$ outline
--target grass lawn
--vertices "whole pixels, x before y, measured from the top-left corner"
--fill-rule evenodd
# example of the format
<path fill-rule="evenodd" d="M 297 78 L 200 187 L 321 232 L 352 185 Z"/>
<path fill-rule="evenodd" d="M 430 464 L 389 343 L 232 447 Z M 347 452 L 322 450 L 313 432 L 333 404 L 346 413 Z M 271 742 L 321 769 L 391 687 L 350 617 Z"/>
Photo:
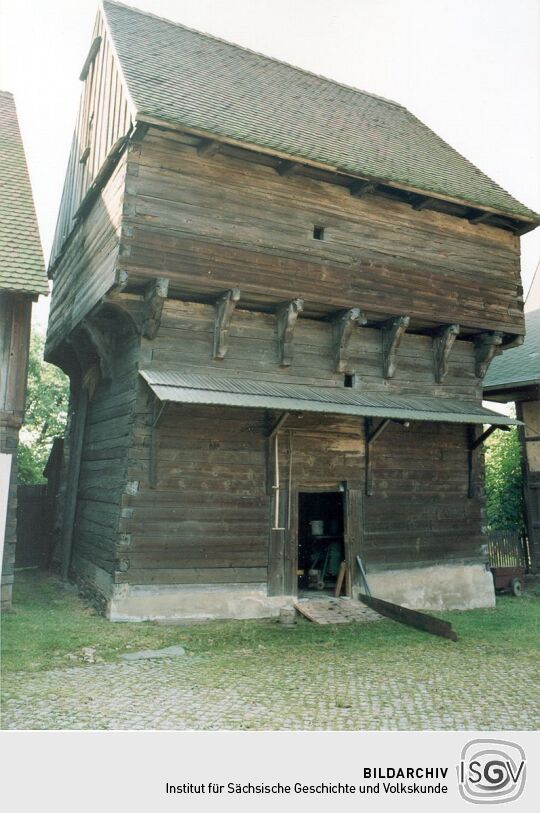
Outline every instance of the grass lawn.
<path fill-rule="evenodd" d="M 92 647 L 98 662 L 114 661 L 121 653 L 151 648 L 155 649 L 180 643 L 190 655 L 220 658 L 241 652 L 249 657 L 264 651 L 265 656 L 289 659 L 301 645 L 304 656 L 317 658 L 333 653 L 344 656 L 363 653 L 422 661 L 425 657 L 426 668 L 433 668 L 434 658 L 450 650 L 466 658 L 484 656 L 505 661 L 537 659 L 540 648 L 540 591 L 530 592 L 519 599 L 508 596 L 498 596 L 496 609 L 438 614 L 451 622 L 460 636 L 457 644 L 412 629 L 388 620 L 370 624 L 317 626 L 301 618 L 293 631 L 285 630 L 273 620 L 216 622 L 191 626 L 169 626 L 153 623 L 112 623 L 100 616 L 80 599 L 73 588 L 62 584 L 57 578 L 36 570 L 16 573 L 13 612 L 4 615 L 2 626 L 2 671 L 5 677 L 14 672 L 40 672 L 56 668 L 85 665 L 83 648 Z"/>

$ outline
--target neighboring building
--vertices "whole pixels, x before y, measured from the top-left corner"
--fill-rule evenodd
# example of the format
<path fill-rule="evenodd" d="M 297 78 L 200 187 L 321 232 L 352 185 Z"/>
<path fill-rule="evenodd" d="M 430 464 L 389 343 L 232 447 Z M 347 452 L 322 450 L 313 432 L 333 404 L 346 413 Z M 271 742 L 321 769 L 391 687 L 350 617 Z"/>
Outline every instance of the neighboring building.
<path fill-rule="evenodd" d="M 525 517 L 532 567 L 535 572 L 540 571 L 540 266 L 539 264 L 525 303 L 526 338 L 523 344 L 502 357 L 495 360 L 484 381 L 484 399 L 502 402 L 515 402 L 517 417 L 524 423 L 519 429 L 522 452 L 523 485 Z"/>
<path fill-rule="evenodd" d="M 46 357 L 69 373 L 72 384 L 68 471 L 63 530 L 63 570 L 85 585 L 111 619 L 185 617 L 243 617 L 271 614 L 309 584 L 308 571 L 331 572 L 342 557 L 347 563 L 346 593 L 356 596 L 360 581 L 356 555 L 364 557 L 373 594 L 420 608 L 490 606 L 495 598 L 483 551 L 482 424 L 505 425 L 513 420 L 482 408 L 482 379 L 493 355 L 521 340 L 524 330 L 519 267 L 519 234 L 534 228 L 540 220 L 447 145 L 403 107 L 117 3 L 105 2 L 98 15 L 93 41 L 82 71 L 83 91 L 50 265 L 54 285 Z M 321 550 L 333 556 L 313 566 Z"/>
<path fill-rule="evenodd" d="M 0 537 L 3 541 L 1 596 L 2 608 L 11 607 L 16 538 L 16 455 L 20 428 L 23 423 L 32 303 L 40 294 L 48 295 L 48 288 L 41 245 L 24 151 L 18 124 L 13 94 L 0 91 Z"/>

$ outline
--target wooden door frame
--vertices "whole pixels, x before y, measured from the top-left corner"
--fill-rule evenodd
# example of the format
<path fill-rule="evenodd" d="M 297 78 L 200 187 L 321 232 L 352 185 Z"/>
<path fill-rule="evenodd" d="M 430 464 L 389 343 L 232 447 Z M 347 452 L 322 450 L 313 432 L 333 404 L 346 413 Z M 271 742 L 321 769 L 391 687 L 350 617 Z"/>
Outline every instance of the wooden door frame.
<path fill-rule="evenodd" d="M 299 512 L 299 497 L 301 493 L 315 494 L 320 493 L 341 493 L 343 497 L 343 535 L 344 553 L 347 569 L 345 595 L 351 597 L 358 580 L 355 576 L 356 570 L 356 555 L 361 551 L 361 538 L 363 534 L 363 494 L 361 488 L 349 488 L 346 480 L 335 487 L 329 485 L 321 486 L 315 486 L 307 484 L 295 485 L 292 491 L 290 525 L 288 529 L 286 549 L 284 553 L 284 569 L 289 571 L 289 583 L 294 586 L 293 596 L 298 594 L 298 534 Z"/>

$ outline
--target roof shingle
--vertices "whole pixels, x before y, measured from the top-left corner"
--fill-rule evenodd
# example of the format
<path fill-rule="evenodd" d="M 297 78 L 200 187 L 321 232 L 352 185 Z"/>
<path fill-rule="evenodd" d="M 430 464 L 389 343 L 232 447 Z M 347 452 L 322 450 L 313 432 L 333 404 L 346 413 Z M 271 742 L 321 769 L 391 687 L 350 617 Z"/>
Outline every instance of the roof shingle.
<path fill-rule="evenodd" d="M 24 150 L 18 123 L 14 99 L 11 93 L 0 91 L 0 289 L 47 295 L 49 291 L 45 272 L 43 255 Z"/>
<path fill-rule="evenodd" d="M 447 144 L 405 108 L 398 104 L 311 73 L 181 25 L 109 0 L 104 0 L 103 7 L 128 87 L 138 113 L 190 128 L 331 167 L 345 173 L 371 178 L 524 219 L 538 221 L 539 216 L 516 200 Z"/>

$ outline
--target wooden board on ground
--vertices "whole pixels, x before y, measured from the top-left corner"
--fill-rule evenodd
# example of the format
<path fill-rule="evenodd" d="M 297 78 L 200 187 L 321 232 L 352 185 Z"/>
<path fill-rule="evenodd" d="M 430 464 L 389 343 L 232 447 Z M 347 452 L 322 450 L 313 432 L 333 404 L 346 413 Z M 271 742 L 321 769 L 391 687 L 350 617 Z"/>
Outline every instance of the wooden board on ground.
<path fill-rule="evenodd" d="M 312 599 L 299 599 L 294 604 L 296 610 L 309 620 L 320 625 L 339 623 L 366 622 L 381 620 L 381 615 L 358 602 L 348 598 L 317 597 Z"/>
<path fill-rule="evenodd" d="M 458 640 L 457 634 L 450 623 L 430 615 L 407 608 L 376 598 L 362 594 L 359 595 L 360 601 L 382 615 L 398 622 L 432 634 L 447 638 L 454 641 Z"/>

